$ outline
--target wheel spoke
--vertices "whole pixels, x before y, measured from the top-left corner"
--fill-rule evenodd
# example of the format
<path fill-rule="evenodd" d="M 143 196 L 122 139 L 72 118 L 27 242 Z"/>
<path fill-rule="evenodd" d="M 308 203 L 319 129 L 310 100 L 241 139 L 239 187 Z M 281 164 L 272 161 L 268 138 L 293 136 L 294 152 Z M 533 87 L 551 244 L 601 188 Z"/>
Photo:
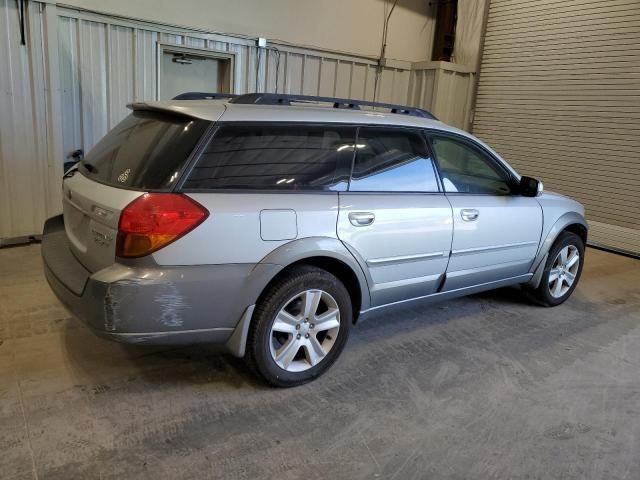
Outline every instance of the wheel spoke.
<path fill-rule="evenodd" d="M 565 274 L 565 281 L 569 287 L 570 286 L 571 286 L 575 280 L 576 276 L 572 273 L 568 271 L 566 271 Z"/>
<path fill-rule="evenodd" d="M 304 304 L 304 316 L 311 319 L 315 314 L 317 310 L 323 293 L 319 290 L 309 290 L 305 292 L 303 300 Z"/>
<path fill-rule="evenodd" d="M 308 362 L 313 366 L 314 366 L 322 360 L 326 354 L 325 350 L 315 336 L 311 335 L 308 341 L 304 348 Z"/>
<path fill-rule="evenodd" d="M 558 279 L 560 271 L 556 268 L 555 268 L 551 270 L 550 269 L 549 278 L 549 284 L 551 284 L 556 280 Z"/>
<path fill-rule="evenodd" d="M 287 333 L 294 333 L 296 330 L 295 326 L 299 322 L 295 317 L 284 310 L 281 310 L 277 316 L 274 322 L 272 329 L 273 331 Z"/>
<path fill-rule="evenodd" d="M 336 309 L 332 309 L 315 318 L 314 324 L 314 329 L 317 331 L 324 331 L 339 327 L 339 322 L 338 317 L 339 311 L 336 307 Z"/>
<path fill-rule="evenodd" d="M 560 260 L 562 264 L 566 264 L 568 255 L 568 252 L 569 248 L 567 247 L 565 247 L 561 250 L 560 255 Z"/>
<path fill-rule="evenodd" d="M 573 251 L 571 256 L 568 259 L 566 265 L 568 269 L 573 267 L 579 260 L 579 254 L 577 250 Z"/>
<path fill-rule="evenodd" d="M 556 281 L 552 292 L 555 297 L 560 297 L 561 295 L 562 288 L 563 284 L 563 280 L 559 277 Z"/>
<path fill-rule="evenodd" d="M 299 350 L 300 346 L 300 342 L 292 335 L 289 340 L 276 352 L 276 361 L 285 369 L 287 369 L 296 355 Z"/>

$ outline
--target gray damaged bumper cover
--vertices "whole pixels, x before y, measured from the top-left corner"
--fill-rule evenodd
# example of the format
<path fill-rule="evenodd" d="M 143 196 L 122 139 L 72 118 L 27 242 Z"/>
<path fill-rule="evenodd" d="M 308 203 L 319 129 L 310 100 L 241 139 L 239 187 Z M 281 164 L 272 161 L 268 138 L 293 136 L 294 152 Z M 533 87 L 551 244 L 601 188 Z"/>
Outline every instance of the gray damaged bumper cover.
<path fill-rule="evenodd" d="M 46 223 L 42 239 L 42 253 L 46 277 L 53 291 L 72 313 L 83 321 L 98 335 L 127 343 L 163 344 L 208 343 L 226 344 L 247 308 L 255 302 L 263 285 L 279 270 L 279 266 L 266 264 L 252 265 L 248 264 L 166 267 L 134 267 L 117 263 L 92 274 L 86 270 L 70 251 L 65 233 L 62 216 L 49 219 Z"/>

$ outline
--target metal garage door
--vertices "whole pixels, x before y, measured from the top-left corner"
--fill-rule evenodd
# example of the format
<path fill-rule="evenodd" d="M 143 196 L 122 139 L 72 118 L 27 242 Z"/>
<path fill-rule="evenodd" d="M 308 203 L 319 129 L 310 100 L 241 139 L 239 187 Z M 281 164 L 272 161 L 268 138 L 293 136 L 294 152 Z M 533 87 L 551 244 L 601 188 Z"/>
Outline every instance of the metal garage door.
<path fill-rule="evenodd" d="M 640 255 L 640 1 L 633 0 L 491 0 L 482 60 L 473 132 L 496 148 L 521 173 L 543 179 L 545 188 L 575 197 L 585 205 L 590 226 L 590 243 Z"/>

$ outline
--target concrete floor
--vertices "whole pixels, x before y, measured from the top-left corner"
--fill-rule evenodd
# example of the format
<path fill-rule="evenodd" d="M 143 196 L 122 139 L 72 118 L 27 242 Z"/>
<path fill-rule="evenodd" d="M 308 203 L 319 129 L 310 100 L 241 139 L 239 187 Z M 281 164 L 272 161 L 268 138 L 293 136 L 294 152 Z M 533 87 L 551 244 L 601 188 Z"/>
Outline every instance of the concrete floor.
<path fill-rule="evenodd" d="M 589 249 L 583 280 L 571 299 L 560 308 L 546 309 L 524 303 L 514 289 L 505 289 L 425 308 L 414 307 L 372 319 L 356 327 L 342 357 L 326 376 L 311 384 L 291 390 L 272 389 L 251 377 L 239 360 L 217 355 L 204 346 L 175 349 L 128 347 L 98 339 L 65 311 L 50 291 L 42 275 L 38 245 L 0 250 L 0 479 L 141 478 L 277 478 L 281 479 L 432 478 L 459 479 L 640 478 L 640 261 Z"/>

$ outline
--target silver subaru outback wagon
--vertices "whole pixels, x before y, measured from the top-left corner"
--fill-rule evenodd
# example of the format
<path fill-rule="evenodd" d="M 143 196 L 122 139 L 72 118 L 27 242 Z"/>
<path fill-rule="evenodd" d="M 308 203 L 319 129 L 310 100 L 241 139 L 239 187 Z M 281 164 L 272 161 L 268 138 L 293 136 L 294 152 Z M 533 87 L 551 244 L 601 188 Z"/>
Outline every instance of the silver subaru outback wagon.
<path fill-rule="evenodd" d="M 127 343 L 178 344 L 201 342 L 223 345 L 234 355 L 242 357 L 273 386 L 292 386 L 311 380 L 329 369 L 345 346 L 351 325 L 371 312 L 408 302 L 441 300 L 508 285 L 520 285 L 530 298 L 546 307 L 563 303 L 575 290 L 583 265 L 587 228 L 582 205 L 566 197 L 543 191 L 541 182 L 517 174 L 495 151 L 469 134 L 439 122 L 427 112 L 408 107 L 315 97 L 253 94 L 224 99 L 181 100 L 131 104 L 132 113 L 104 137 L 84 159 L 66 173 L 63 182 L 63 214 L 47 220 L 41 242 L 46 276 L 58 298 L 98 335 Z"/>

